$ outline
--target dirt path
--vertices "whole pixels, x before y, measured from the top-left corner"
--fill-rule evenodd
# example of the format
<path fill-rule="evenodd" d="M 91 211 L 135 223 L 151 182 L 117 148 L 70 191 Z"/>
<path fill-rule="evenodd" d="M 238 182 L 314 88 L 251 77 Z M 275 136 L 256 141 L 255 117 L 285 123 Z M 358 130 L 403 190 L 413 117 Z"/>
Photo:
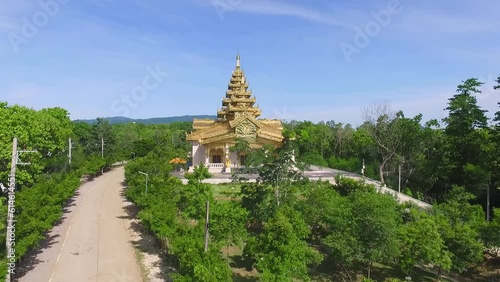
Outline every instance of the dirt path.
<path fill-rule="evenodd" d="M 65 281 L 100 281 L 104 282 L 113 281 L 131 281 L 136 282 L 143 281 L 132 244 L 128 226 L 127 214 L 124 208 L 122 194 L 124 175 L 123 167 L 119 167 L 80 187 L 71 204 L 66 208 L 63 220 L 51 230 L 39 249 L 31 254 L 19 264 L 17 277 L 18 281 L 34 282 L 39 281 L 48 282 Z"/>

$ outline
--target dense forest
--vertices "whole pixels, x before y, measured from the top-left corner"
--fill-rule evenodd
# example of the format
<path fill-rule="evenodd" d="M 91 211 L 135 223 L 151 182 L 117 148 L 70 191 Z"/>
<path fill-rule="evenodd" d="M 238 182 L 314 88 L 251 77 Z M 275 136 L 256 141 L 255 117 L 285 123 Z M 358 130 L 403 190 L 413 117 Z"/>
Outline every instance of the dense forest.
<path fill-rule="evenodd" d="M 393 275 L 394 281 L 408 275 L 415 277 L 423 266 L 431 266 L 436 277 L 443 273 L 471 273 L 473 268 L 484 260 L 484 255 L 500 245 L 500 208 L 500 110 L 492 115 L 479 107 L 475 98 L 482 84 L 476 79 L 468 79 L 458 86 L 455 95 L 450 95 L 446 119 L 424 121 L 423 116 L 407 117 L 400 111 L 393 111 L 388 104 L 373 104 L 363 111 L 364 123 L 358 127 L 333 121 L 324 122 L 294 121 L 285 124 L 284 135 L 286 140 L 282 147 L 251 151 L 242 139 L 231 150 L 246 151 L 259 176 L 258 183 L 234 183 L 236 189 L 225 197 L 214 196 L 214 186 L 201 182 L 210 175 L 204 166 L 185 176 L 190 182 L 185 184 L 171 174 L 175 167 L 167 162 L 174 157 L 187 158 L 191 145 L 184 139 L 193 125 L 189 122 L 147 125 L 136 123 L 112 124 L 100 118 L 94 123 L 72 122 L 67 111 L 60 108 L 34 110 L 22 106 L 0 103 L 0 183 L 8 184 L 13 136 L 18 138 L 20 148 L 38 152 L 20 155 L 20 159 L 32 165 L 18 166 L 16 189 L 16 258 L 19 262 L 27 252 L 37 247 L 47 231 L 62 218 L 63 208 L 79 186 L 83 177 L 92 178 L 111 168 L 114 163 L 126 160 L 126 196 L 140 208 L 139 219 L 161 242 L 170 255 L 170 262 L 176 271 L 174 281 L 232 281 L 236 257 L 256 272 L 262 281 L 284 281 L 301 280 L 330 281 L 380 279 L 380 264 L 398 269 L 403 276 Z M 401 174 L 401 191 L 433 204 L 433 209 L 422 211 L 410 205 L 400 205 L 390 196 L 376 193 L 375 188 L 367 184 L 339 177 L 335 185 L 324 182 L 311 182 L 293 168 L 314 164 L 358 173 L 376 179 L 397 191 Z M 208 250 L 204 251 L 205 204 L 211 202 L 210 235 Z M 147 172 L 150 177 L 149 191 L 145 194 L 144 179 L 137 171 Z M 1 218 L 6 218 L 7 208 L 4 194 L 0 211 Z M 5 236 L 5 219 L 0 225 L 0 236 Z M 5 248 L 2 244 L 2 264 L 6 265 Z M 487 208 L 488 194 L 492 207 Z M 228 251 L 238 250 L 238 256 Z M 0 278 L 6 272 L 2 267 Z M 68 155 L 71 146 L 71 163 Z"/>

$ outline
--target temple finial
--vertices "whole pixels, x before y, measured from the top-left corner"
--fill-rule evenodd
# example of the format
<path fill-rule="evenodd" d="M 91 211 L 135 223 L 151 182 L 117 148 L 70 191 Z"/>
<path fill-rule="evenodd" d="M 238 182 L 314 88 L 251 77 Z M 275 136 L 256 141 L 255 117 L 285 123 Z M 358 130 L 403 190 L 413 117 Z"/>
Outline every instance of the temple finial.
<path fill-rule="evenodd" d="M 236 59 L 236 67 L 239 68 L 240 66 L 240 62 L 239 47 L 238 49 Z"/>

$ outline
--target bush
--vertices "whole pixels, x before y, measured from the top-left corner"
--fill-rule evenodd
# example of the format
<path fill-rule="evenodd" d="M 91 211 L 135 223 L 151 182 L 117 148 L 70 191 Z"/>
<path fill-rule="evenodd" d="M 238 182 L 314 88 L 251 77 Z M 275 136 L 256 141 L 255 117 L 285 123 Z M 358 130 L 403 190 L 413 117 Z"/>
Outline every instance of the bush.
<path fill-rule="evenodd" d="M 320 166 L 326 167 L 328 166 L 328 162 L 317 152 L 308 152 L 303 156 L 299 159 L 303 162 L 307 164 L 317 165 Z"/>
<path fill-rule="evenodd" d="M 346 159 L 343 158 L 331 157 L 328 159 L 328 163 L 329 167 L 337 169 L 361 174 L 362 161 L 358 158 L 355 157 Z"/>
<path fill-rule="evenodd" d="M 412 189 L 406 188 L 405 189 L 403 192 L 405 194 L 411 197 L 413 197 L 413 194 L 411 190 Z"/>
<path fill-rule="evenodd" d="M 343 177 L 342 178 L 339 174 L 335 179 L 336 184 L 334 185 L 334 189 L 338 191 L 341 195 L 346 196 L 351 194 L 356 191 L 372 192 L 376 192 L 375 186 L 370 184 L 366 184 L 363 180 L 357 180 L 349 178 Z"/>

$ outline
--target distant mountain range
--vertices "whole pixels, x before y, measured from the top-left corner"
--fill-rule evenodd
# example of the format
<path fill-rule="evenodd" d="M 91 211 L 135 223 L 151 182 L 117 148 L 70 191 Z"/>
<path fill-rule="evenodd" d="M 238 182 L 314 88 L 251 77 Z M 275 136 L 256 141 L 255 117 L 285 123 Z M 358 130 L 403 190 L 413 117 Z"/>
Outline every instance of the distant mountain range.
<path fill-rule="evenodd" d="M 192 122 L 193 118 L 202 119 L 216 119 L 217 117 L 213 115 L 184 115 L 186 116 L 163 117 L 156 118 L 140 119 L 133 119 L 125 117 L 120 116 L 114 117 L 109 117 L 103 118 L 109 121 L 110 125 L 111 124 L 133 123 L 132 122 L 144 124 L 165 124 L 175 122 L 187 122 L 185 121 Z M 95 123 L 97 119 L 82 119 L 80 120 L 73 120 L 76 122 L 85 122 L 91 124 Z"/>

